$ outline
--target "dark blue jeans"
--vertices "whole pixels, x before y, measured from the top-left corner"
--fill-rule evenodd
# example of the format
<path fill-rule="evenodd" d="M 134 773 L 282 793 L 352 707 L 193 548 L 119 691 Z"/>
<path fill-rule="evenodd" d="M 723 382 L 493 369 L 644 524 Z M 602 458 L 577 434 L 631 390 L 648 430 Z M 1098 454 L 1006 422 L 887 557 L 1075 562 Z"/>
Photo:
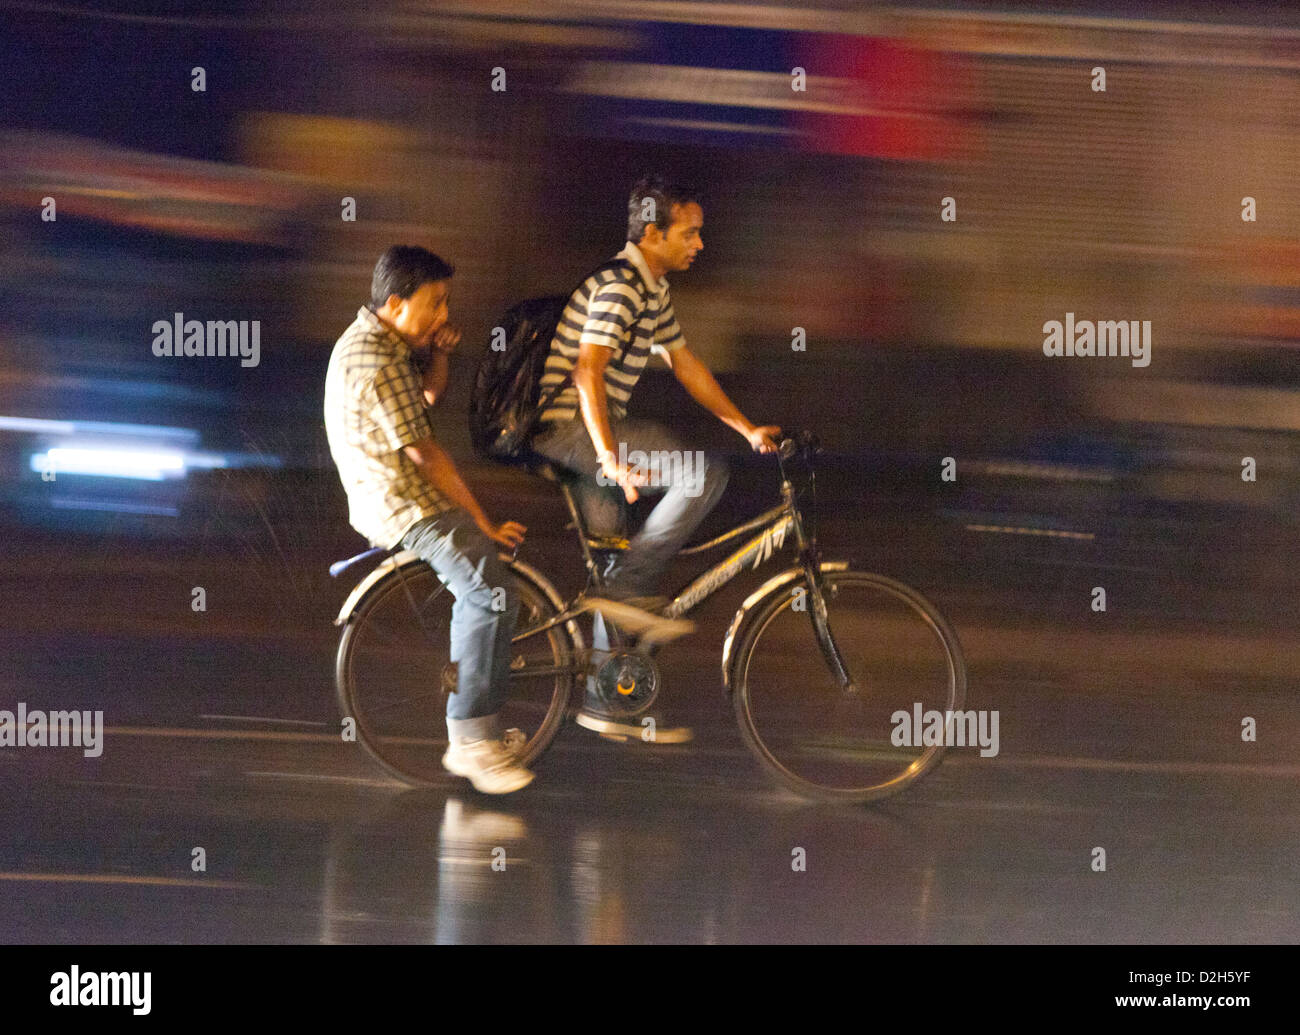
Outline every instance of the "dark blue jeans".
<path fill-rule="evenodd" d="M 636 419 L 610 420 L 615 451 L 650 474 L 651 484 L 637 489 L 642 494 L 663 494 L 639 531 L 631 538 L 628 549 L 616 556 L 606 577 L 606 596 L 613 599 L 656 594 L 665 568 L 720 499 L 730 476 L 724 459 L 716 454 L 685 450 L 671 432 L 654 421 Z M 627 506 L 621 486 L 604 484 L 590 434 L 580 416 L 543 426 L 532 442 L 532 449 L 571 473 L 570 487 L 589 534 L 599 536 L 626 534 Z M 593 649 L 601 653 L 611 645 L 604 618 L 596 614 L 593 626 Z"/>
<path fill-rule="evenodd" d="M 671 432 L 653 421 L 610 420 L 616 450 L 650 474 L 651 484 L 638 489 L 639 493 L 663 495 L 627 548 L 616 560 L 607 578 L 609 597 L 654 595 L 668 564 L 719 500 L 729 479 L 725 461 L 715 454 L 685 450 Z M 569 485 L 590 534 L 602 536 L 626 534 L 626 502 L 621 486 L 604 484 L 594 447 L 581 417 L 549 424 L 533 439 L 532 448 L 575 476 Z"/>

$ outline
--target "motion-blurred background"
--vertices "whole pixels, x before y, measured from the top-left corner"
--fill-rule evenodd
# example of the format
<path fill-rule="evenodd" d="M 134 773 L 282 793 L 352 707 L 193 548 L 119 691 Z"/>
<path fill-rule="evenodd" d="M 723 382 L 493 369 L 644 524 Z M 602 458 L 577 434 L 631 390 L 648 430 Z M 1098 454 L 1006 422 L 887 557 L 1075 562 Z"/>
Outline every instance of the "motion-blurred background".
<path fill-rule="evenodd" d="M 290 846 L 253 859 L 252 878 L 284 891 L 279 914 L 254 893 L 216 911 L 200 889 L 190 912 L 158 908 L 149 891 L 87 883 L 76 908 L 31 881 L 0 917 L 5 939 L 331 939 L 339 908 L 309 900 L 336 858 L 297 788 L 370 788 L 363 760 L 338 745 L 331 622 L 348 588 L 328 578 L 328 563 L 361 550 L 323 435 L 323 382 L 331 347 L 366 299 L 374 260 L 391 243 L 423 244 L 456 264 L 451 317 L 466 333 L 434 425 L 492 516 L 530 525 L 523 556 L 575 591 L 579 560 L 551 486 L 477 461 L 467 447 L 467 388 L 492 326 L 513 302 L 563 290 L 623 245 L 628 188 L 651 169 L 698 186 L 706 195 L 703 256 L 672 284 L 683 332 L 750 418 L 818 431 L 827 448 L 817 492 L 825 551 L 905 579 L 934 599 L 962 635 L 970 671 L 969 707 L 1001 710 L 1003 755 L 994 763 L 957 759 L 921 790 L 915 826 L 845 814 L 840 874 L 780 925 L 752 903 L 774 891 L 757 859 L 768 806 L 742 750 L 711 755 L 730 722 L 716 676 L 722 630 L 757 576 L 740 579 L 709 605 L 665 692 L 704 730 L 703 748 L 674 763 L 588 756 L 578 734 L 561 743 L 531 819 L 545 858 L 553 819 L 585 801 L 595 833 L 575 841 L 573 873 L 587 873 L 589 841 L 608 852 L 599 916 L 526 928 L 538 940 L 741 939 L 1295 940 L 1294 737 L 1300 579 L 1291 558 L 1300 508 L 1300 12 L 1286 3 L 867 4 L 845 0 L 440 0 L 51 3 L 0 0 L 0 706 L 104 708 L 111 733 L 102 761 L 36 751 L 0 753 L 7 787 L 26 776 L 34 808 L 12 804 L 0 869 L 167 875 L 193 824 L 218 823 L 215 844 Z M 752 456 L 658 368 L 641 381 L 631 407 L 735 455 L 733 485 L 704 532 L 770 505 L 773 462 Z M 1151 362 L 1043 355 L 1044 322 L 1078 320 L 1151 321 Z M 261 361 L 153 356 L 153 322 L 259 320 Z M 1104 833 L 1145 866 L 1094 891 L 1056 883 L 1061 859 Z M 356 871 L 364 938 L 431 937 L 371 889 L 376 861 L 367 841 Z M 747 796 L 739 835 L 720 839 L 711 798 L 688 827 L 678 804 L 707 784 Z M 621 764 L 635 790 L 636 851 L 609 830 Z M 785 860 L 808 831 L 794 813 L 771 828 Z M 520 937 L 489 910 L 465 938 Z M 1241 716 L 1259 719 L 1259 743 L 1241 741 Z M 727 843 L 714 881 L 696 866 Z M 201 799 L 160 815 L 193 782 Z M 63 811 L 46 807 L 56 783 L 70 789 Z"/>
<path fill-rule="evenodd" d="M 296 616 L 325 635 L 339 595 L 320 563 L 359 549 L 325 443 L 320 403 L 329 349 L 366 298 L 374 258 L 391 243 L 421 243 L 456 263 L 452 317 L 466 333 L 435 427 L 497 513 L 558 531 L 553 494 L 524 475 L 479 465 L 466 446 L 466 390 L 498 315 L 520 298 L 562 290 L 622 245 L 627 188 L 647 169 L 696 184 L 707 197 L 703 260 L 672 287 L 686 336 L 754 419 L 817 429 L 827 445 L 827 533 L 881 567 L 1027 613 L 1077 603 L 1053 570 L 1181 580 L 1181 591 L 1130 592 L 1126 619 L 1278 622 L 1295 617 L 1289 567 L 1275 556 L 1292 538 L 1300 487 L 1297 331 L 1300 326 L 1300 199 L 1288 177 L 1300 157 L 1300 29 L 1287 7 L 1184 4 L 1141 13 L 1118 4 L 962 6 L 477 0 L 427 3 L 141 4 L 129 10 L 0 2 L 5 21 L 0 259 L 0 494 L 9 554 L 8 630 L 63 620 L 80 628 L 258 628 Z M 658 371 L 641 383 L 633 409 L 669 418 L 695 440 L 737 450 L 738 475 L 717 524 L 767 502 L 772 472 Z M 260 321 L 260 362 L 153 356 L 153 321 L 188 318 Z M 1043 356 L 1044 322 L 1076 318 L 1151 321 L 1151 360 Z M 186 607 L 193 584 L 232 582 L 209 615 Z M 576 559 L 561 535 L 551 568 L 565 571 Z M 956 459 L 957 481 L 940 480 L 943 457 Z"/>

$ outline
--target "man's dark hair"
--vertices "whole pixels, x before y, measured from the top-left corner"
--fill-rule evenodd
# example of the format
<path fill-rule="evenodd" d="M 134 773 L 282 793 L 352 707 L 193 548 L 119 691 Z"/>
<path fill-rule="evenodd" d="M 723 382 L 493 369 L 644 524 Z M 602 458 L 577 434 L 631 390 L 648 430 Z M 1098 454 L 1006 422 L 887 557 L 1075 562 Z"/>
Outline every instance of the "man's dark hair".
<path fill-rule="evenodd" d="M 449 279 L 454 275 L 454 267 L 435 254 L 421 247 L 396 245 L 387 249 L 376 263 L 372 278 L 371 303 L 374 308 L 382 308 L 391 294 L 404 299 L 410 298 L 424 283 Z"/>
<path fill-rule="evenodd" d="M 628 222 L 627 239 L 633 243 L 640 242 L 648 225 L 653 222 L 662 232 L 666 232 L 671 223 L 671 211 L 674 204 L 702 203 L 699 193 L 692 188 L 676 183 L 668 182 L 656 175 L 648 175 L 641 178 L 632 189 L 628 205 Z M 646 199 L 653 199 L 654 219 L 646 218 Z"/>

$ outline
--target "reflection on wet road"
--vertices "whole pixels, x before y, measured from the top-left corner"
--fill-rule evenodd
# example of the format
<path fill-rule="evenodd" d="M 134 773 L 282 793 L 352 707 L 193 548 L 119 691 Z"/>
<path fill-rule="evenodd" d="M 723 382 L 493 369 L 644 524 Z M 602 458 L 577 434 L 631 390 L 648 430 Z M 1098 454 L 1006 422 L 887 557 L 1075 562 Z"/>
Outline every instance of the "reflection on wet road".
<path fill-rule="evenodd" d="M 610 744 L 568 723 L 522 793 L 499 799 L 475 794 L 463 780 L 418 792 L 388 780 L 355 745 L 341 742 L 333 686 L 334 610 L 345 591 L 323 573 L 346 550 L 325 542 L 291 569 L 307 588 L 291 597 L 277 569 L 226 553 L 167 555 L 121 542 L 102 549 L 29 543 L 4 574 L 0 680 L 8 704 L 105 710 L 104 754 L 89 759 L 73 748 L 0 749 L 0 941 L 43 942 L 629 942 L 1294 942 L 1299 935 L 1300 766 L 1291 747 L 1300 735 L 1294 692 L 1300 647 L 1290 612 L 1294 574 L 1273 561 L 1286 524 L 1200 526 L 1159 554 L 1115 544 L 1083 557 L 1072 544 L 1013 547 L 941 526 L 914 501 L 884 500 L 858 523 L 823 522 L 828 556 L 855 553 L 922 588 L 959 630 L 971 675 L 967 707 L 1000 712 L 999 753 L 953 748 L 938 769 L 900 796 L 867 808 L 809 804 L 775 787 L 743 746 L 717 672 L 722 633 L 753 578 L 738 580 L 700 612 L 700 632 L 663 655 L 666 701 L 698 734 L 691 745 Z M 550 570 L 566 571 L 562 524 L 537 517 L 529 554 Z M 1112 594 L 1107 614 L 1089 611 L 1090 588 L 1102 580 Z M 209 612 L 189 610 L 191 585 L 207 586 Z M 1242 740 L 1245 717 L 1255 720 L 1257 740 Z M 521 506 L 544 516 L 541 496 Z"/>
<path fill-rule="evenodd" d="M 5 754 L 0 929 L 8 942 L 858 942 L 967 942 L 1290 941 L 1296 937 L 1297 765 L 1116 761 L 1005 752 L 995 760 L 953 751 L 938 772 L 900 798 L 869 809 L 809 805 L 769 786 L 730 729 L 718 722 L 687 749 L 608 744 L 570 727 L 543 761 L 534 787 L 509 798 L 480 797 L 460 782 L 445 790 L 409 791 L 380 777 L 356 751 L 322 735 L 187 737 L 109 731 L 105 757 L 97 764 Z M 1093 847 L 1107 849 L 1107 871 L 1091 870 Z M 203 849 L 204 871 L 194 871 L 195 849 Z M 1085 727 L 1090 706 L 1082 702 L 1076 720 Z"/>

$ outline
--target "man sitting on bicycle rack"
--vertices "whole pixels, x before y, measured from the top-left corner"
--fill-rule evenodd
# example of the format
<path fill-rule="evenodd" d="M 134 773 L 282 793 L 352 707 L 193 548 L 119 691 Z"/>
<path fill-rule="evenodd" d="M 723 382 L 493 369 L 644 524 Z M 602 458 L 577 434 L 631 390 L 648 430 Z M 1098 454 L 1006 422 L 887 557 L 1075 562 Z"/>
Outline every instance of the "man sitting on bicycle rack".
<path fill-rule="evenodd" d="M 508 695 L 512 639 L 519 603 L 512 576 L 499 559 L 497 544 L 513 551 L 523 540 L 526 528 L 514 520 L 495 525 L 484 513 L 448 455 L 436 442 L 425 406 L 435 405 L 446 386 L 449 357 L 461 335 L 446 323 L 451 266 L 423 247 L 392 246 L 378 259 L 373 275 L 370 305 L 363 307 L 333 348 L 326 380 L 324 417 L 330 449 L 349 499 L 349 523 L 375 546 L 406 548 L 427 561 L 456 599 L 450 629 L 451 655 L 458 663 L 456 691 L 447 696 L 448 749 L 442 765 L 484 793 L 507 793 L 524 787 L 534 778 L 504 741 L 498 714 Z"/>
<path fill-rule="evenodd" d="M 689 350 L 675 318 L 665 273 L 688 270 L 702 247 L 703 210 L 695 191 L 646 176 L 633 187 L 628 206 L 627 243 L 618 256 L 623 267 L 590 276 L 572 295 L 553 339 L 540 384 L 541 398 L 570 379 L 543 410 L 530 448 L 570 472 L 572 490 L 590 536 L 622 536 L 625 519 L 624 501 L 635 502 L 641 490 L 664 493 L 640 530 L 607 569 L 593 628 L 593 670 L 622 639 L 613 619 L 652 640 L 680 634 L 686 623 L 663 616 L 667 600 L 657 595 L 660 579 L 674 556 L 719 500 L 729 476 L 721 458 L 705 454 L 702 469 L 679 461 L 685 454 L 677 437 L 656 421 L 627 419 L 627 403 L 652 351 L 661 354 L 690 396 L 763 453 L 775 452 L 779 426 L 755 426 L 729 399 L 704 363 Z M 604 735 L 639 738 L 642 728 L 624 723 L 603 706 L 593 674 L 577 722 Z M 656 742 L 689 741 L 690 729 L 658 723 Z M 651 459 L 649 471 L 629 458 L 638 451 Z"/>

